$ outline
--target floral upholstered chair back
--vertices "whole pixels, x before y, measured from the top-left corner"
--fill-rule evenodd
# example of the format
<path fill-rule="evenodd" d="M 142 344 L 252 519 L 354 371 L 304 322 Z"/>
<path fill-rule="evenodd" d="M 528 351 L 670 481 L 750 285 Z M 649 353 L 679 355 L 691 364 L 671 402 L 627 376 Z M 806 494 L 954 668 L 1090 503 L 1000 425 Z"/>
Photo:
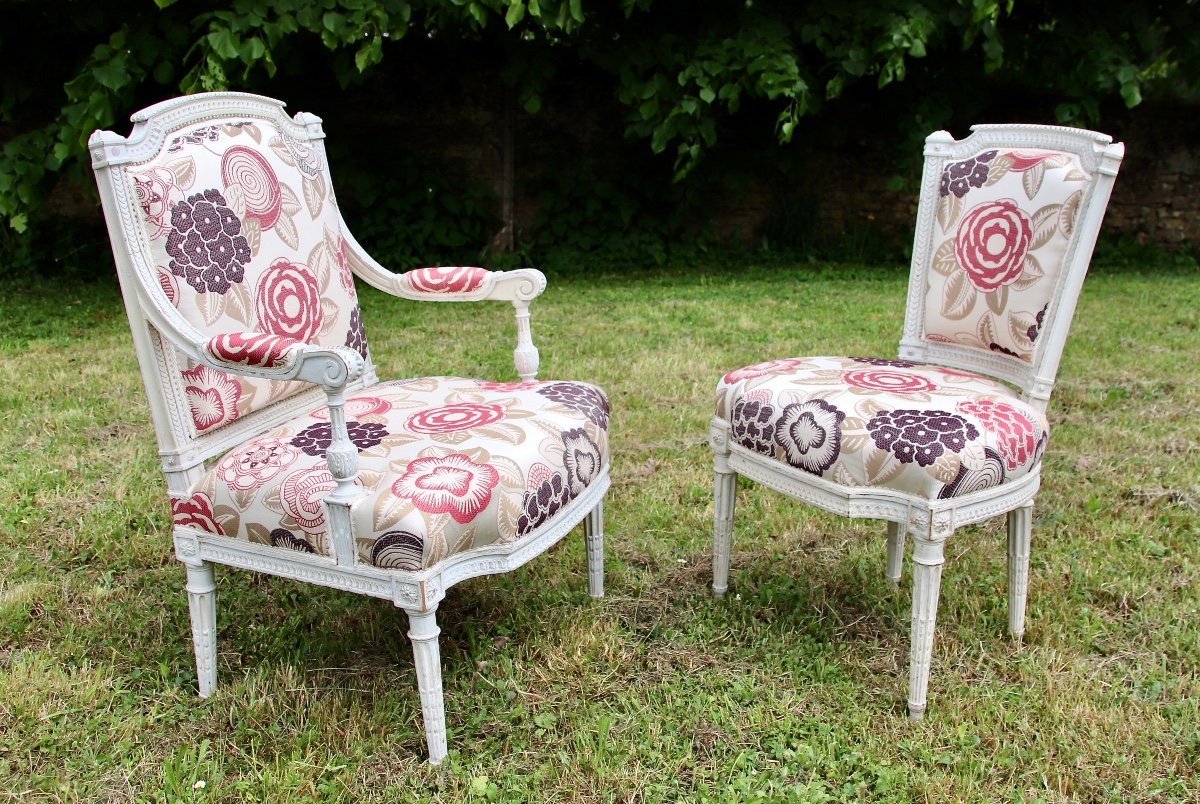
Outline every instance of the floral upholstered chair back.
<path fill-rule="evenodd" d="M 134 270 L 144 289 L 143 301 L 168 315 L 176 313 L 211 340 L 209 348 L 219 357 L 248 365 L 265 364 L 295 341 L 323 346 L 350 346 L 366 358 L 367 346 L 337 209 L 326 165 L 319 119 L 309 115 L 304 126 L 283 114 L 281 104 L 263 104 L 260 115 L 216 116 L 197 123 L 193 117 L 174 128 L 160 106 L 143 111 L 141 119 L 157 116 L 168 127 L 157 150 L 110 171 L 114 193 L 136 201 L 122 205 L 141 212 L 124 227 Z M 190 361 L 152 334 L 154 357 L 165 392 L 180 403 L 161 411 L 171 418 L 172 441 L 181 448 L 193 441 L 207 441 L 224 429 L 268 408 L 294 410 L 301 394 L 316 407 L 324 402 L 318 390 L 299 383 L 234 376 Z M 145 144 L 158 141 L 159 132 L 152 132 Z"/>
<path fill-rule="evenodd" d="M 1097 172 L 1115 170 L 1107 136 L 1071 129 L 1040 127 L 975 126 L 971 137 L 958 142 L 934 134 L 927 143 L 922 205 L 918 218 L 908 315 L 900 356 L 989 373 L 1018 385 L 1043 403 L 1048 397 L 1093 243 L 1080 244 L 1076 232 L 1099 228 L 1079 226 L 1085 215 L 1102 215 L 1108 198 L 1092 200 Z"/>

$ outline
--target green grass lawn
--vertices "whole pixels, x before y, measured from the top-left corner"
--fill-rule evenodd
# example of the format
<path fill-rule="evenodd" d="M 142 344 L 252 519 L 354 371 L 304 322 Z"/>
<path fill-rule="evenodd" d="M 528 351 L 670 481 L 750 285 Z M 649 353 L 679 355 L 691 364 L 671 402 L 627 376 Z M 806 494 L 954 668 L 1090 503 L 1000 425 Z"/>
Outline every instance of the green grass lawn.
<path fill-rule="evenodd" d="M 1052 434 L 1037 505 L 1026 639 L 1018 646 L 1007 637 L 1003 520 L 960 530 L 948 545 L 927 718 L 913 725 L 904 715 L 911 574 L 896 591 L 884 580 L 884 524 L 838 519 L 746 483 L 739 490 L 730 595 L 721 603 L 710 599 L 711 454 L 706 441 L 715 383 L 724 371 L 762 359 L 809 354 L 896 354 L 907 275 L 903 268 L 818 265 L 670 271 L 654 276 L 558 279 L 534 306 L 534 334 L 543 356 L 541 377 L 595 380 L 611 394 L 614 483 L 607 502 L 607 598 L 589 599 L 581 530 L 520 571 L 455 586 L 438 610 L 451 754 L 441 768 L 427 766 L 405 614 L 386 602 L 218 567 L 219 689 L 208 701 L 196 697 L 183 570 L 173 559 L 163 479 L 119 293 L 111 284 L 0 285 L 0 710 L 0 800 L 437 801 L 1197 801 L 1200 797 L 1200 277 L 1194 269 L 1097 272 L 1087 281 L 1051 407 Z M 419 305 L 364 292 L 367 332 L 383 378 L 435 372 L 511 380 L 512 312 L 503 305 Z"/>

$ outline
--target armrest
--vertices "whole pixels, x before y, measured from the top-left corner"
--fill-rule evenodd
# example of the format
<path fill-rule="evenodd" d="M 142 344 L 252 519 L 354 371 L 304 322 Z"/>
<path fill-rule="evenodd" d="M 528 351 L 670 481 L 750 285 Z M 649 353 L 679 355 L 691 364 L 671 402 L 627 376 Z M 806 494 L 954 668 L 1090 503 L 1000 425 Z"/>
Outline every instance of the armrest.
<path fill-rule="evenodd" d="M 375 288 L 399 297 L 414 300 L 437 301 L 468 301 L 501 300 L 511 301 L 518 308 L 525 307 L 546 289 L 546 279 L 540 270 L 525 268 L 507 271 L 492 271 L 477 267 L 435 267 L 419 268 L 398 274 L 385 268 L 376 261 L 358 244 L 342 220 L 342 235 L 346 245 L 346 257 L 353 273 Z"/>
<path fill-rule="evenodd" d="M 232 373 L 281 380 L 297 379 L 329 387 L 337 387 L 360 377 L 366 364 L 358 353 L 347 347 L 323 347 L 313 346 L 289 337 L 256 332 L 219 333 L 203 344 L 203 355 L 210 366 Z"/>

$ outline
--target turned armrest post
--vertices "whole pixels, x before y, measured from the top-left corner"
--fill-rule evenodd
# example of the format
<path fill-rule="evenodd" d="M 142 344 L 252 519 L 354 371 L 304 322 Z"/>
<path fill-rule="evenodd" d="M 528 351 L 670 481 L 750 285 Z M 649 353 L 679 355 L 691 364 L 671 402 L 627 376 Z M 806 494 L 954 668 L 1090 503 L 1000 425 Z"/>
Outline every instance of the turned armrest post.
<path fill-rule="evenodd" d="M 351 531 L 350 506 L 361 496 L 362 491 L 355 483 L 358 467 L 357 449 L 349 438 L 344 409 L 344 394 L 342 388 L 332 388 L 325 386 L 331 427 L 331 444 L 326 453 L 329 470 L 336 486 L 325 498 L 328 515 L 330 540 L 338 563 L 347 565 L 355 563 L 355 548 Z"/>
<path fill-rule="evenodd" d="M 517 373 L 522 381 L 535 381 L 539 366 L 539 353 L 532 341 L 530 322 L 529 300 L 517 299 L 513 301 L 515 311 L 517 334 L 517 343 L 514 353 L 514 360 Z"/>

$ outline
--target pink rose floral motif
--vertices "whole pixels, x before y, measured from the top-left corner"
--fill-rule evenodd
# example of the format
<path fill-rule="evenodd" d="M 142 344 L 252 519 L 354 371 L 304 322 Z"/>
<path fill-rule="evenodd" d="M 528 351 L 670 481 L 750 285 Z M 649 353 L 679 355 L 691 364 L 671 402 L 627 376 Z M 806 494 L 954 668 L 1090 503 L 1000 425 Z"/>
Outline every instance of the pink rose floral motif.
<path fill-rule="evenodd" d="M 868 369 L 858 369 L 845 372 L 842 378 L 846 384 L 862 389 L 902 394 L 938 391 L 939 386 L 922 376 L 906 372 Z"/>
<path fill-rule="evenodd" d="M 247 146 L 236 145 L 230 147 L 222 157 L 221 166 L 222 179 L 226 188 L 238 184 L 244 192 L 246 217 L 257 219 L 264 231 L 274 225 L 281 211 L 282 198 L 278 178 L 264 157 Z"/>
<path fill-rule="evenodd" d="M 543 383 L 537 381 L 503 382 L 486 381 L 476 380 L 474 385 L 481 390 L 499 392 L 510 392 L 534 389 Z"/>
<path fill-rule="evenodd" d="M 241 396 L 241 387 L 236 380 L 226 373 L 201 365 L 189 370 L 181 372 L 184 382 L 184 389 L 188 402 L 194 425 L 197 431 L 202 432 L 238 418 L 237 404 Z"/>
<path fill-rule="evenodd" d="M 339 280 L 343 288 L 349 293 L 354 294 L 355 290 L 353 276 L 346 253 L 346 246 L 344 238 L 340 236 L 337 239 L 337 248 L 334 256 L 338 269 Z"/>
<path fill-rule="evenodd" d="M 343 407 L 347 420 L 359 420 L 366 417 L 383 415 L 391 409 L 391 405 L 388 401 L 377 397 L 366 396 L 347 399 Z M 310 416 L 317 419 L 328 420 L 329 416 L 328 406 L 323 406 L 311 412 Z"/>
<path fill-rule="evenodd" d="M 490 272 L 485 269 L 476 267 L 447 267 L 428 267 L 411 270 L 404 274 L 414 290 L 433 293 L 462 293 L 471 292 L 481 287 Z"/>
<path fill-rule="evenodd" d="M 290 262 L 282 258 L 274 261 L 263 273 L 258 283 L 256 298 L 256 313 L 259 326 L 266 332 L 289 337 L 302 342 L 310 342 L 320 330 L 324 321 L 324 314 L 319 293 L 317 279 L 312 270 L 303 264 Z"/>
<path fill-rule="evenodd" d="M 206 345 L 206 352 L 215 359 L 230 363 L 254 367 L 283 367 L 293 364 L 298 353 L 296 347 L 300 345 L 298 341 L 282 336 L 257 333 L 222 333 L 210 339 Z"/>
<path fill-rule="evenodd" d="M 733 384 L 741 381 L 774 374 L 785 374 L 806 366 L 807 360 L 799 358 L 770 360 L 734 370 L 724 375 L 723 382 L 727 384 Z"/>
<path fill-rule="evenodd" d="M 133 176 L 135 193 L 145 219 L 150 229 L 149 236 L 151 240 L 159 237 L 169 229 L 168 218 L 170 214 L 172 190 L 177 197 L 183 193 L 177 186 L 175 175 L 165 168 L 156 167 Z"/>
<path fill-rule="evenodd" d="M 452 432 L 484 426 L 498 421 L 504 418 L 505 410 L 504 406 L 493 404 L 461 403 L 453 403 L 437 407 L 421 410 L 409 417 L 405 424 L 406 428 L 414 432 L 431 434 Z"/>
<path fill-rule="evenodd" d="M 1008 470 L 1013 470 L 1030 462 L 1038 447 L 1039 441 L 1038 427 L 1021 411 L 1008 403 L 986 399 L 959 402 L 955 409 L 960 413 L 975 417 L 987 431 L 997 438 L 998 450 Z"/>
<path fill-rule="evenodd" d="M 216 521 L 213 513 L 212 502 L 208 495 L 202 492 L 198 492 L 188 499 L 170 498 L 173 525 L 183 527 L 195 527 L 218 536 L 225 536 L 223 529 Z"/>
<path fill-rule="evenodd" d="M 326 528 L 325 515 L 322 500 L 337 485 L 331 474 L 325 466 L 317 466 L 292 473 L 285 478 L 280 488 L 280 501 L 285 512 L 308 534 L 322 534 Z"/>
<path fill-rule="evenodd" d="M 954 246 L 957 262 L 963 269 L 972 285 L 982 292 L 990 292 L 1016 281 L 1022 275 L 1026 255 L 1032 239 L 1033 227 L 1029 216 L 1010 198 L 982 203 L 974 207 L 964 216 L 957 229 Z"/>
<path fill-rule="evenodd" d="M 156 266 L 156 272 L 159 285 L 168 301 L 174 306 L 178 306 L 179 291 L 177 283 L 174 276 L 168 271 L 160 266 Z"/>
<path fill-rule="evenodd" d="M 415 459 L 409 463 L 404 472 L 392 485 L 392 491 L 397 497 L 411 499 L 418 509 L 427 513 L 448 513 L 458 524 L 465 524 L 480 514 L 490 503 L 493 490 L 499 481 L 499 475 L 493 467 L 473 462 L 467 455 L 456 453 L 444 457 L 432 456 Z"/>
<path fill-rule="evenodd" d="M 299 454 L 287 441 L 275 438 L 266 438 L 253 441 L 243 447 L 228 454 L 218 464 L 217 473 L 222 482 L 231 488 L 246 491 L 258 488 L 278 475 L 298 458 Z"/>

